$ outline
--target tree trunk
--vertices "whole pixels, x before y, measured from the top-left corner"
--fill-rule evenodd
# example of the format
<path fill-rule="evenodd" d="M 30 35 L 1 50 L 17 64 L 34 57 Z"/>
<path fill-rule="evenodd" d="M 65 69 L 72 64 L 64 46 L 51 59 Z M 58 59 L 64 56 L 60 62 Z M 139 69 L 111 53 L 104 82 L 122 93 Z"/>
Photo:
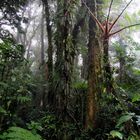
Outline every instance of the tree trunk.
<path fill-rule="evenodd" d="M 46 66 L 47 71 L 46 72 L 47 77 L 48 81 L 48 92 L 46 97 L 44 97 L 44 102 L 47 102 L 44 104 L 48 104 L 51 108 L 53 106 L 54 100 L 54 94 L 52 84 L 53 86 L 53 51 L 52 36 L 52 28 L 50 16 L 50 12 L 49 7 L 48 0 L 42 0 L 45 8 L 45 12 L 46 24 L 47 36 L 48 34 L 47 38 L 48 36 L 48 53 L 47 51 L 48 56 L 48 60 Z"/>
<path fill-rule="evenodd" d="M 88 79 L 88 85 L 87 102 L 87 112 L 86 127 L 89 128 L 95 128 L 96 126 L 96 117 L 98 109 L 97 101 L 97 97 L 99 93 L 100 84 L 101 68 L 101 53 L 97 32 L 98 32 L 96 23 L 95 22 L 91 16 L 90 15 L 89 24 L 89 36 L 88 53 L 89 60 Z M 96 0 L 92 1 L 93 0 L 88 0 L 89 7 L 91 11 L 92 11 L 95 16 L 96 14 Z"/>
<path fill-rule="evenodd" d="M 56 43 L 57 49 L 57 53 L 56 51 L 57 58 L 55 66 L 55 72 L 57 79 L 56 84 L 56 88 L 55 90 L 57 95 L 56 96 L 56 110 L 58 114 L 58 116 L 64 119 L 64 121 L 66 117 L 66 113 L 67 105 L 68 101 L 67 100 L 70 93 L 71 77 L 71 62 L 70 64 L 71 59 L 69 58 L 70 56 L 70 47 L 72 47 L 68 45 L 69 33 L 70 28 L 69 19 L 69 15 L 66 15 L 67 11 L 67 1 L 61 2 L 58 0 L 57 3 L 57 13 L 59 13 L 58 15 L 57 28 L 56 35 L 57 33 Z M 62 10 L 63 8 L 63 12 Z"/>
<path fill-rule="evenodd" d="M 41 65 L 43 66 L 45 62 L 44 53 L 44 8 L 43 6 L 42 12 L 41 25 L 41 37 L 40 35 L 41 43 Z"/>
<path fill-rule="evenodd" d="M 109 44 L 108 39 L 104 38 L 103 45 L 104 52 L 103 53 L 103 63 L 104 77 L 104 82 L 105 88 L 107 93 L 112 93 L 113 91 L 112 74 L 109 58 Z"/>

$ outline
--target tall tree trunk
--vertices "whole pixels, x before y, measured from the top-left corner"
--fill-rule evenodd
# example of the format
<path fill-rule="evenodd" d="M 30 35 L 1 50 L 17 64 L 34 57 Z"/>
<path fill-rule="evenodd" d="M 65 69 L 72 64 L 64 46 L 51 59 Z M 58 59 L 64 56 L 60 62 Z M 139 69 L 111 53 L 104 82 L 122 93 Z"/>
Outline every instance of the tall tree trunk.
<path fill-rule="evenodd" d="M 109 42 L 108 38 L 104 38 L 103 43 L 103 50 L 104 48 L 103 53 L 103 63 L 104 77 L 104 83 L 106 90 L 107 93 L 112 93 L 113 92 L 112 73 L 110 64 L 109 55 Z"/>
<path fill-rule="evenodd" d="M 79 41 L 78 38 L 79 36 L 78 36 L 80 32 L 80 28 L 82 28 L 84 25 L 86 20 L 87 13 L 85 7 L 83 3 L 81 4 L 81 7 L 80 6 L 77 13 L 78 13 L 78 15 L 76 17 L 78 17 L 77 19 L 77 22 L 75 24 L 73 30 L 72 30 L 72 43 L 73 43 L 73 45 L 76 48 L 76 47 L 79 47 L 77 46 L 77 43 Z M 87 80 L 87 75 L 85 74 L 87 71 L 86 71 L 87 69 L 86 68 L 87 68 L 87 65 L 85 65 L 81 68 L 81 77 L 84 78 Z M 75 56 L 73 58 L 75 58 L 75 62 L 74 62 L 75 68 L 77 68 L 77 65 L 78 65 L 78 57 L 79 57 L 79 53 L 76 54 L 76 52 L 73 52 L 73 53 Z M 85 60 L 87 57 L 86 58 L 85 57 L 83 58 L 83 62 L 85 62 L 84 60 Z M 81 13 L 81 17 L 79 18 L 79 13 Z M 84 39 L 85 39 L 85 33 L 84 33 Z M 86 64 L 87 64 L 87 61 L 86 61 Z M 87 53 L 86 56 L 87 56 Z M 85 63 L 82 63 L 85 64 Z M 83 67 L 86 66 L 86 67 Z M 83 57 L 83 55 L 82 56 Z M 85 69 L 83 70 L 83 69 Z M 84 58 L 85 58 L 85 59 Z M 74 60 L 73 60 L 74 61 Z M 77 75 L 76 76 L 77 76 Z M 86 76 L 85 75 L 86 75 Z"/>
<path fill-rule="evenodd" d="M 48 62 L 47 60 L 48 68 L 49 78 L 52 78 L 53 68 L 53 52 L 52 37 L 52 29 L 51 20 L 49 7 L 48 2 L 48 0 L 46 0 L 45 5 L 46 20 L 46 25 L 48 37 Z"/>
<path fill-rule="evenodd" d="M 89 60 L 88 79 L 88 85 L 87 102 L 87 112 L 86 127 L 89 128 L 95 128 L 96 126 L 96 117 L 98 108 L 97 101 L 97 97 L 99 93 L 100 84 L 101 68 L 101 52 L 98 37 L 98 31 L 97 26 L 95 22 L 91 16 L 90 15 L 89 24 L 89 37 L 88 52 Z M 97 14 L 96 7 L 97 5 L 96 0 L 88 0 L 88 4 L 90 9 L 93 13 L 95 15 Z"/>
<path fill-rule="evenodd" d="M 40 66 L 41 70 L 40 68 L 40 73 L 43 79 L 43 80 L 47 80 L 44 78 L 44 75 L 46 71 L 44 70 L 45 62 L 44 52 L 45 54 L 44 50 L 45 52 L 44 38 L 44 6 L 42 9 L 42 15 L 40 24 L 41 28 L 40 38 L 41 42 L 41 56 L 40 54 L 41 58 L 41 68 Z M 43 83 L 40 87 L 40 93 L 38 98 L 39 104 L 39 109 L 43 109 L 45 105 L 45 103 L 44 98 L 46 94 L 45 91 L 45 90 Z"/>
<path fill-rule="evenodd" d="M 57 59 L 55 65 L 55 74 L 57 78 L 55 92 L 56 90 L 56 101 L 57 113 L 59 113 L 58 115 L 65 120 L 67 115 L 68 98 L 70 94 L 71 84 L 71 78 L 73 67 L 73 61 L 72 63 L 73 57 L 73 48 L 70 31 L 71 30 L 71 26 L 69 20 L 71 19 L 67 10 L 69 5 L 67 0 L 61 2 L 58 0 L 57 3 L 57 14 L 58 12 L 57 19 L 57 30 L 56 32 L 57 36 L 55 44 L 56 42 L 57 49 L 56 53 Z"/>
<path fill-rule="evenodd" d="M 44 49 L 45 51 L 44 46 L 44 8 L 43 6 L 42 12 L 41 25 L 41 37 L 40 35 L 41 43 L 41 65 L 43 66 L 45 62 L 44 53 Z"/>
<path fill-rule="evenodd" d="M 44 100 L 44 102 L 48 103 L 48 104 L 50 107 L 53 106 L 54 98 L 54 94 L 52 84 L 53 86 L 53 50 L 52 35 L 52 27 L 51 22 L 50 11 L 49 7 L 48 0 L 42 0 L 45 8 L 45 13 L 46 23 L 46 27 L 48 38 L 48 53 L 47 51 L 48 56 L 48 60 L 46 66 L 46 73 L 48 81 L 48 92 L 47 97 L 44 97 L 45 102 Z"/>

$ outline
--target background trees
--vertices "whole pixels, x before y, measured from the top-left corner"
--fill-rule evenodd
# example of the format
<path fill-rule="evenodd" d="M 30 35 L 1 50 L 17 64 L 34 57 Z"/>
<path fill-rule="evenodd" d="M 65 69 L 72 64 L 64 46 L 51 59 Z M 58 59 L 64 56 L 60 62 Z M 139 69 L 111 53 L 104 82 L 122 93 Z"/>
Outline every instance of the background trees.
<path fill-rule="evenodd" d="M 122 34 L 120 33 L 108 40 L 108 28 L 113 25 L 108 19 L 109 15 L 112 23 L 118 5 L 122 4 L 122 10 L 124 7 L 125 1 L 114 2 L 111 11 L 111 4 L 109 7 L 109 1 L 93 0 L 80 1 L 68 0 L 51 0 L 33 1 L 29 0 L 27 1 L 3 1 L 0 6 L 1 12 L 0 29 L 1 27 L 0 60 L 0 115 L 0 139 L 20 139 L 21 132 L 25 133 L 33 139 L 63 139 L 78 139 L 82 140 L 99 139 L 139 139 L 139 103 L 140 99 L 139 92 L 139 65 L 137 56 L 139 53 L 139 43 L 130 35 L 135 33 L 128 29 Z M 114 27 L 113 32 L 118 30 L 122 24 L 134 23 L 138 20 L 131 22 L 131 16 L 127 13 L 120 17 L 122 23 L 118 22 Z M 139 17 L 139 11 L 134 15 Z M 97 23 L 97 18 L 102 23 Z M 110 7 L 109 14 L 107 8 Z M 133 27 L 136 30 L 140 28 Z M 101 31 L 99 27 L 103 29 Z M 25 134 L 25 139 L 27 139 Z"/>

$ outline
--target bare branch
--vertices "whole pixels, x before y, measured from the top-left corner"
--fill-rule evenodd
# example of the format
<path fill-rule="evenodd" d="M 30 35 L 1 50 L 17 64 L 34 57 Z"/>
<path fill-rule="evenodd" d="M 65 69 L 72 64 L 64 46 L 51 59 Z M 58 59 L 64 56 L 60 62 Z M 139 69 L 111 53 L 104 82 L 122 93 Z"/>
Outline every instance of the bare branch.
<path fill-rule="evenodd" d="M 130 25 L 118 30 L 119 31 L 114 32 L 109 34 L 109 37 L 118 33 L 126 29 L 136 26 L 140 26 L 140 23 L 135 24 L 131 25 Z"/>
<path fill-rule="evenodd" d="M 113 0 L 111 0 L 109 7 L 107 18 L 106 20 L 105 31 L 108 32 L 108 24 L 110 16 L 111 9 L 113 2 Z"/>
<path fill-rule="evenodd" d="M 104 32 L 105 32 L 105 30 L 101 23 L 100 22 L 92 12 L 85 2 L 82 0 L 83 3 L 92 17 L 94 21 L 98 24 L 99 28 Z"/>
<path fill-rule="evenodd" d="M 107 21 L 107 26 L 108 24 L 109 19 L 112 6 L 114 0 L 111 0 L 108 12 Z"/>
<path fill-rule="evenodd" d="M 111 30 L 119 19 L 126 9 L 131 3 L 133 0 L 130 0 L 130 1 L 125 7 L 122 11 L 118 16 L 109 29 L 109 33 Z"/>

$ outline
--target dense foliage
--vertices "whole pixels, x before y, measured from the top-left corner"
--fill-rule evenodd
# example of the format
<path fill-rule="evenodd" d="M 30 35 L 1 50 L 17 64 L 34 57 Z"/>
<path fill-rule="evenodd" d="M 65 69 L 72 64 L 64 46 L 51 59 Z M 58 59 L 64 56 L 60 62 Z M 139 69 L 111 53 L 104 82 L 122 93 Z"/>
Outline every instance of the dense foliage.
<path fill-rule="evenodd" d="M 139 56 L 140 45 L 133 37 L 134 32 L 128 29 L 125 33 L 120 33 L 113 37 L 106 36 L 111 34 L 108 28 L 113 25 L 109 20 L 115 19 L 116 9 L 120 4 L 126 4 L 123 0 L 115 1 L 112 7 L 111 18 L 106 10 L 109 4 L 109 0 L 88 0 L 84 1 L 62 0 L 34 0 L 36 1 L 28 0 L 3 0 L 0 4 L 0 32 L 0 122 L 0 139 L 5 140 L 94 140 L 140 140 L 140 68 L 138 54 Z M 122 25 L 127 24 L 131 22 L 131 16 L 127 13 L 124 18 L 120 15 L 122 23 L 118 22 L 116 26 L 114 26 L 113 31 Z M 100 30 L 97 25 L 101 23 L 99 26 L 103 30 Z M 135 15 L 139 17 L 140 12 Z M 97 19 L 93 16 L 97 14 Z M 104 21 L 106 15 L 108 18 Z M 137 36 L 139 32 L 135 32 Z M 133 28 L 137 31 L 138 28 Z M 35 14 L 39 11 L 38 15 Z"/>

